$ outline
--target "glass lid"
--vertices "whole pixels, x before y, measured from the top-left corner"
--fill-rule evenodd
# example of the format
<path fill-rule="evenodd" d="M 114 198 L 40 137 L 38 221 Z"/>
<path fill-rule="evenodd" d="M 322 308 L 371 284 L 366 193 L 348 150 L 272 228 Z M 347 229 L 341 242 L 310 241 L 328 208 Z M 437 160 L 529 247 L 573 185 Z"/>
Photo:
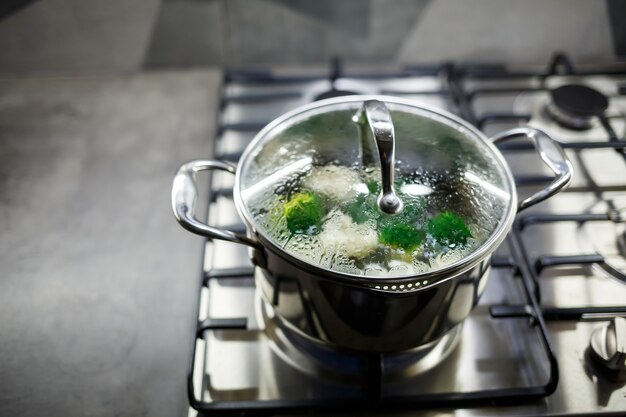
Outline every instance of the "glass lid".
<path fill-rule="evenodd" d="M 238 208 L 261 236 L 290 255 L 312 265 L 343 274 L 378 277 L 401 277 L 434 272 L 461 262 L 488 242 L 493 242 L 501 224 L 510 220 L 513 200 L 512 179 L 500 156 L 473 128 L 452 116 L 396 99 L 375 97 L 383 100 L 393 125 L 395 152 L 392 187 L 402 206 L 400 212 L 389 214 L 379 208 L 382 184 L 381 158 L 374 135 L 376 121 L 368 123 L 362 116 L 364 99 L 358 95 L 315 103 L 285 115 L 260 132 L 244 154 L 240 162 L 236 190 L 243 206 Z"/>

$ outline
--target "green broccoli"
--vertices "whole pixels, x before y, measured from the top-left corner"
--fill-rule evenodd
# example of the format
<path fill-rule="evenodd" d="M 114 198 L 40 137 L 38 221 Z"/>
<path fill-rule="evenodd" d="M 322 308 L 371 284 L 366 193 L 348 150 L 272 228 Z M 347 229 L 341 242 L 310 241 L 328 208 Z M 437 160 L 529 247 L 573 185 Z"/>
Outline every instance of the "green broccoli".
<path fill-rule="evenodd" d="M 356 224 L 362 224 L 371 219 L 377 220 L 380 215 L 377 208 L 376 196 L 371 194 L 367 195 L 360 194 L 347 205 L 345 213 L 349 215 Z"/>
<path fill-rule="evenodd" d="M 286 220 L 288 229 L 293 233 L 312 232 L 311 227 L 319 227 L 320 223 L 326 212 L 322 199 L 312 192 L 306 191 L 292 196 L 289 201 L 284 204 L 284 213 Z"/>
<path fill-rule="evenodd" d="M 360 195 L 348 205 L 346 211 L 355 223 L 361 224 L 371 219 L 377 222 L 379 233 L 379 242 L 395 248 L 403 249 L 406 251 L 412 251 L 418 247 L 423 241 L 425 237 L 425 232 L 419 229 L 420 221 L 424 212 L 424 203 L 423 199 L 404 199 L 404 208 L 400 213 L 391 215 L 380 212 L 377 206 L 377 197 L 374 193 L 367 195 Z"/>
<path fill-rule="evenodd" d="M 449 211 L 445 211 L 434 217 L 428 222 L 428 232 L 441 244 L 445 245 L 462 244 L 466 243 L 467 239 L 471 237 L 470 231 L 461 217 Z"/>
<path fill-rule="evenodd" d="M 379 241 L 392 247 L 402 249 L 406 251 L 412 251 L 418 247 L 423 241 L 425 237 L 425 232 L 412 225 L 399 221 L 397 222 L 390 223 L 380 228 Z"/>
<path fill-rule="evenodd" d="M 370 194 L 378 195 L 380 192 L 380 181 L 378 180 L 369 180 L 366 184 Z"/>

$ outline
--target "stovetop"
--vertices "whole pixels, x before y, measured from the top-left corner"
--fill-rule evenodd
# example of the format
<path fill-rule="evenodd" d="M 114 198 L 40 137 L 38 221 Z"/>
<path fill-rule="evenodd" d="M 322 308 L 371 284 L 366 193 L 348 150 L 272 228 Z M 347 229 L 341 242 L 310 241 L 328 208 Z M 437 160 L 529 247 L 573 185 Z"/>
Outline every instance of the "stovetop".
<path fill-rule="evenodd" d="M 464 323 L 458 344 L 447 358 L 432 369 L 410 373 L 403 378 L 390 378 L 380 369 L 381 357 L 369 356 L 372 366 L 363 375 L 349 381 L 331 376 L 278 334 L 254 289 L 254 269 L 244 246 L 218 241 L 206 241 L 202 281 L 198 302 L 198 329 L 189 376 L 190 416 L 200 411 L 208 415 L 253 414 L 349 413 L 354 410 L 401 409 L 405 415 L 431 410 L 438 415 L 571 415 L 626 412 L 626 383 L 614 381 L 590 360 L 589 343 L 593 331 L 610 323 L 614 316 L 626 316 L 626 267 L 623 244 L 626 213 L 626 160 L 625 155 L 626 69 L 593 68 L 578 72 L 565 56 L 556 56 L 545 71 L 512 71 L 500 66 L 439 65 L 407 67 L 399 70 L 370 72 L 344 71 L 336 62 L 329 74 L 276 74 L 270 71 L 225 71 L 214 151 L 214 158 L 236 162 L 243 149 L 263 126 L 284 112 L 311 101 L 325 91 L 345 90 L 363 94 L 396 95 L 445 109 L 475 124 L 489 136 L 511 127 L 528 124 L 541 128 L 563 144 L 576 172 L 568 190 L 518 215 L 515 226 L 493 258 L 491 276 L 481 301 Z M 593 88 L 608 98 L 608 107 L 601 117 L 590 117 L 586 130 L 574 130 L 554 121 L 546 110 L 553 91 L 565 85 L 581 85 Z M 528 143 L 519 141 L 504 144 L 501 148 L 515 176 L 520 199 L 545 186 L 552 178 Z M 208 222 L 240 233 L 245 230 L 232 201 L 233 177 L 216 173 L 210 180 Z"/>

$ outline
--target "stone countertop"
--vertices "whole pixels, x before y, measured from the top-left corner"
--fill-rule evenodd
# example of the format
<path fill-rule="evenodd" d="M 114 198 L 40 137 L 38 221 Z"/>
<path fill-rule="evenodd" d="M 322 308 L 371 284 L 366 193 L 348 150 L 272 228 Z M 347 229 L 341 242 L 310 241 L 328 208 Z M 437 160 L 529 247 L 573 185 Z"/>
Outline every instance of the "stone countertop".
<path fill-rule="evenodd" d="M 177 225 L 170 210 L 171 181 L 178 166 L 186 160 L 210 157 L 220 79 L 218 70 L 149 73 L 72 78 L 62 77 L 0 79 L 0 324 L 0 416 L 174 416 L 187 414 L 186 374 L 195 321 L 194 306 L 200 282 L 202 238 L 190 234 Z"/>

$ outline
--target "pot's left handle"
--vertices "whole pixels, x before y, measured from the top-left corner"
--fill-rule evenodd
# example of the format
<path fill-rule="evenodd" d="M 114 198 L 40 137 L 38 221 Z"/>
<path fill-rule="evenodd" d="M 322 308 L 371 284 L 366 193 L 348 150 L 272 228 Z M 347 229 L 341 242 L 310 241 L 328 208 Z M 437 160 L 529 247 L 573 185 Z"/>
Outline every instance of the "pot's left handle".
<path fill-rule="evenodd" d="M 195 178 L 197 172 L 208 170 L 220 170 L 235 174 L 236 170 L 233 166 L 220 161 L 212 160 L 198 160 L 184 163 L 179 169 L 174 179 L 171 193 L 172 207 L 175 217 L 182 226 L 190 232 L 214 239 L 218 239 L 243 244 L 256 248 L 262 248 L 261 244 L 257 241 L 244 235 L 241 235 L 228 230 L 220 229 L 201 222 L 195 218 L 195 207 L 198 194 Z"/>
<path fill-rule="evenodd" d="M 540 157 L 556 176 L 553 182 L 546 187 L 520 202 L 517 210 L 518 212 L 534 205 L 554 195 L 567 186 L 571 182 L 573 175 L 573 167 L 559 143 L 553 139 L 547 134 L 541 130 L 528 126 L 513 128 L 502 132 L 491 138 L 492 143 L 504 141 L 518 137 L 526 137 L 530 139 Z"/>

